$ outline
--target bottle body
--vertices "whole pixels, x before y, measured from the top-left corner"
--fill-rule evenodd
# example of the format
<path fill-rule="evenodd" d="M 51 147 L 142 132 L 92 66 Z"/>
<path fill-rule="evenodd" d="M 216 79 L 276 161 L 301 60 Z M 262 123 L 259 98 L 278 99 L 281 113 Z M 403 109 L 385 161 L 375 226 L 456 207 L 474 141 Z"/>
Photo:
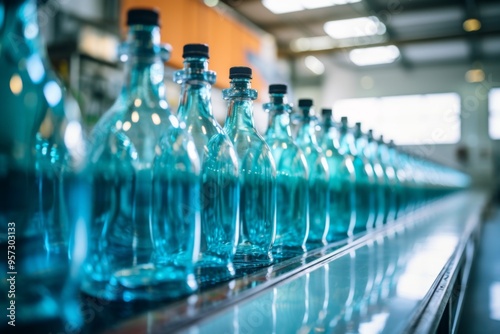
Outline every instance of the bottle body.
<path fill-rule="evenodd" d="M 89 195 L 90 191 L 86 178 L 86 146 L 78 110 L 70 110 L 64 90 L 50 67 L 39 32 L 36 1 L 26 0 L 5 2 L 0 5 L 3 13 L 0 23 L 2 30 L 0 45 L 1 94 L 3 101 L 0 129 L 0 236 L 0 243 L 7 254 L 7 261 L 2 261 L 1 288 L 6 293 L 0 300 L 1 307 L 7 310 L 7 321 L 19 327 L 38 321 L 67 322 L 76 329 L 83 323 L 79 310 L 76 292 L 79 276 L 79 268 L 85 252 L 85 240 L 76 240 L 75 231 L 85 235 L 91 206 Z M 14 317 L 9 309 L 15 301 Z M 73 314 L 68 318 L 68 312 Z"/>
<path fill-rule="evenodd" d="M 251 131 L 240 131 L 235 137 L 233 132 L 229 131 L 229 135 L 234 139 L 234 144 L 239 158 L 240 170 L 240 219 L 238 248 L 235 257 L 235 265 L 239 268 L 246 268 L 268 266 L 274 261 L 270 246 L 275 244 L 276 226 L 276 172 L 270 149 L 258 133 Z"/>
<path fill-rule="evenodd" d="M 356 216 L 356 223 L 354 229 L 354 233 L 360 233 L 372 228 L 373 228 L 376 216 L 375 203 L 375 180 L 372 167 L 362 153 L 363 147 L 359 146 L 359 142 L 356 144 L 353 134 L 347 129 L 346 124 L 344 124 L 340 141 L 343 148 L 353 156 L 353 164 L 356 177 L 355 186 L 355 194 L 356 202 L 355 206 Z"/>
<path fill-rule="evenodd" d="M 398 200 L 398 195 L 400 191 L 400 185 L 399 180 L 395 167 L 390 162 L 390 158 L 389 151 L 384 142 L 381 139 L 376 146 L 376 152 L 377 158 L 383 171 L 384 177 L 384 195 L 385 201 L 384 218 L 383 223 L 385 224 L 396 220 L 397 216 Z"/>
<path fill-rule="evenodd" d="M 184 69 L 175 73 L 174 80 L 182 85 L 181 97 L 177 115 L 181 122 L 185 123 L 187 131 L 193 139 L 201 162 L 200 179 L 200 206 L 201 214 L 200 249 L 195 265 L 195 272 L 197 280 L 203 284 L 214 283 L 232 278 L 234 274 L 233 258 L 236 250 L 239 231 L 239 198 L 240 194 L 237 156 L 233 145 L 225 132 L 213 117 L 210 94 L 210 84 L 215 82 L 215 73 L 207 70 L 207 57 L 186 57 L 184 63 Z"/>
<path fill-rule="evenodd" d="M 361 133 L 361 129 L 357 134 L 357 143 L 358 147 L 357 150 L 368 166 L 367 168 L 371 169 L 373 177 L 372 182 L 373 204 L 373 221 L 366 229 L 370 229 L 382 226 L 384 224 L 386 217 L 386 199 L 385 195 L 386 181 L 386 176 L 376 153 L 377 149 L 376 144 L 373 139 L 373 134 L 371 130 L 366 134 Z"/>
<path fill-rule="evenodd" d="M 238 158 L 240 195 L 239 200 L 239 232 L 238 243 L 234 260 L 234 264 L 237 270 L 245 270 L 249 268 L 260 267 L 270 265 L 274 260 L 271 250 L 275 241 L 276 233 L 276 166 L 269 147 L 255 128 L 253 121 L 252 101 L 257 97 L 257 92 L 250 88 L 250 76 L 236 76 L 232 78 L 230 88 L 223 91 L 224 98 L 228 101 L 228 118 L 225 123 L 224 129 L 234 146 Z"/>
<path fill-rule="evenodd" d="M 309 233 L 309 172 L 306 159 L 302 151 L 294 141 L 291 135 L 290 122 L 290 109 L 288 104 L 284 103 L 281 97 L 274 98 L 271 93 L 272 101 L 263 107 L 271 113 L 271 123 L 265 135 L 266 141 L 269 145 L 276 165 L 277 178 L 276 179 L 277 185 L 276 204 L 277 208 L 276 221 L 276 238 L 273 249 L 274 256 L 279 259 L 285 259 L 302 254 L 306 249 L 306 243 Z"/>
<path fill-rule="evenodd" d="M 163 64 L 158 54 L 159 28 L 152 25 L 135 25 L 129 29 L 130 57 L 128 63 L 126 84 L 118 101 L 95 126 L 91 154 L 91 170 L 96 206 L 91 220 L 90 253 L 86 261 L 84 281 L 82 288 L 85 293 L 108 300 L 152 300 L 174 298 L 193 292 L 197 287 L 193 272 L 193 263 L 199 251 L 200 208 L 199 174 L 200 164 L 193 142 L 170 113 L 163 94 Z"/>
<path fill-rule="evenodd" d="M 287 140 L 267 137 L 267 142 L 269 143 L 273 157 L 276 161 L 277 181 L 277 193 L 276 197 L 277 213 L 276 217 L 277 223 L 276 239 L 274 244 L 273 251 L 276 257 L 282 259 L 291 257 L 302 254 L 306 249 L 306 243 L 309 232 L 309 188 L 307 162 L 301 150 L 295 145 L 291 139 Z"/>
<path fill-rule="evenodd" d="M 305 153 L 307 164 L 310 170 L 308 181 L 309 205 L 309 223 L 310 225 L 307 243 L 314 247 L 325 245 L 327 243 L 326 238 L 330 227 L 329 204 L 330 206 L 329 181 L 329 173 L 328 164 L 321 150 L 317 147 L 300 147 Z"/>
<path fill-rule="evenodd" d="M 296 139 L 297 144 L 304 154 L 306 159 L 309 172 L 308 182 L 309 186 L 308 190 L 309 194 L 309 235 L 306 244 L 316 247 L 324 245 L 328 242 L 326 240 L 330 227 L 330 223 L 329 208 L 330 204 L 329 183 L 330 175 L 327 161 L 318 143 L 316 136 L 316 121 L 310 116 L 308 111 L 303 112 L 303 122 L 299 129 Z"/>
<path fill-rule="evenodd" d="M 354 225 L 356 221 L 356 214 L 355 207 L 356 203 L 355 188 L 356 175 L 354 169 L 353 158 L 347 151 L 342 154 L 339 151 L 340 145 L 339 138 L 339 134 L 332 119 L 326 118 L 323 125 L 324 131 L 321 147 L 327 160 L 329 171 L 329 194 L 330 204 L 329 208 L 330 226 L 327 236 L 328 243 L 344 239 L 353 235 Z"/>

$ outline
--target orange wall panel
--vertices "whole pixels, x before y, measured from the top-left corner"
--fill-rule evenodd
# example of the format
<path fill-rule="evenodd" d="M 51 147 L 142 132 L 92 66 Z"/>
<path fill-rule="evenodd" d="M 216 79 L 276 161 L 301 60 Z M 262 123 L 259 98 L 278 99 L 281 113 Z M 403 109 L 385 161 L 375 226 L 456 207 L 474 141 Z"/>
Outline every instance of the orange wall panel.
<path fill-rule="evenodd" d="M 247 53 L 252 52 L 259 55 L 261 46 L 260 37 L 245 26 L 216 9 L 208 7 L 200 0 L 122 0 L 121 9 L 122 26 L 124 34 L 126 30 L 125 22 L 128 9 L 136 7 L 147 8 L 156 8 L 160 11 L 161 25 L 161 38 L 163 43 L 169 43 L 173 49 L 168 65 L 177 68 L 182 68 L 182 47 L 188 43 L 207 43 L 210 48 L 210 69 L 217 71 L 217 78 L 216 87 L 225 88 L 229 86 L 229 67 L 234 66 L 251 66 L 254 71 L 253 87 L 261 91 L 266 85 L 262 77 L 247 59 Z"/>

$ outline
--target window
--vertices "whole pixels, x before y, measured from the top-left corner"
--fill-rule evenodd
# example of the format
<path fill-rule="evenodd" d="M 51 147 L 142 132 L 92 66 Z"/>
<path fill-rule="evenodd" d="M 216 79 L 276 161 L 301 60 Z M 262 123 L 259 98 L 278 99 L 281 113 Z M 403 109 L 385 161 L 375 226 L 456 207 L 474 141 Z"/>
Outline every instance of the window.
<path fill-rule="evenodd" d="M 363 132 L 371 128 L 376 136 L 383 134 L 385 139 L 392 139 L 397 145 L 446 144 L 459 142 L 460 136 L 460 96 L 454 93 L 415 95 L 339 100 L 333 106 L 334 117 L 338 122 L 342 116 L 347 116 L 351 125 L 361 121 Z M 500 123 L 500 108 L 497 119 Z"/>
<path fill-rule="evenodd" d="M 500 139 L 500 88 L 496 88 L 490 90 L 488 101 L 489 105 L 489 134 L 492 139 Z"/>

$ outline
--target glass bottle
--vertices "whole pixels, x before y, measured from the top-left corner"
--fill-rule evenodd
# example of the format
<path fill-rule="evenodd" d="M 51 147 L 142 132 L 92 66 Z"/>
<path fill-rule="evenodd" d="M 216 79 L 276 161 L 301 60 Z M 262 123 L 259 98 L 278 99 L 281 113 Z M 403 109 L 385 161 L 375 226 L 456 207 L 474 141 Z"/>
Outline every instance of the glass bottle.
<path fill-rule="evenodd" d="M 270 102 L 264 105 L 264 110 L 270 113 L 270 123 L 265 136 L 266 140 L 269 145 L 276 164 L 277 178 L 277 225 L 276 238 L 273 249 L 273 253 L 277 259 L 285 259 L 302 254 L 306 249 L 306 242 L 309 234 L 308 193 L 308 170 L 306 158 L 299 147 L 295 143 L 292 137 L 290 123 L 291 106 L 286 102 L 286 85 L 269 85 Z"/>
<path fill-rule="evenodd" d="M 177 116 L 186 126 L 187 131 L 192 137 L 201 160 L 201 232 L 200 251 L 195 266 L 195 273 L 199 282 L 204 283 L 212 283 L 231 278 L 234 274 L 233 259 L 236 249 L 239 227 L 238 216 L 239 195 L 238 164 L 237 157 L 233 144 L 213 116 L 211 100 L 211 86 L 216 80 L 216 73 L 208 70 L 209 49 L 207 45 L 201 44 L 186 44 L 183 50 L 184 68 L 174 73 L 174 80 L 182 86 Z"/>
<path fill-rule="evenodd" d="M 127 21 L 129 28 L 127 43 L 128 59 L 126 66 L 126 79 L 120 98 L 95 126 L 91 151 L 91 167 L 96 207 L 92 215 L 90 253 L 85 266 L 85 274 L 82 288 L 85 293 L 107 300 L 125 301 L 175 298 L 192 292 L 198 287 L 193 272 L 193 261 L 198 257 L 200 221 L 199 206 L 200 200 L 199 179 L 200 161 L 194 143 L 171 113 L 165 98 L 164 75 L 164 51 L 160 43 L 159 16 L 155 10 L 133 9 L 128 12 Z"/>
<path fill-rule="evenodd" d="M 354 233 L 358 233 L 373 228 L 376 216 L 375 205 L 375 182 L 373 168 L 364 156 L 363 152 L 366 142 L 361 131 L 361 123 L 356 123 L 352 134 L 348 129 L 347 118 L 342 118 L 341 150 L 349 151 L 354 158 L 353 162 L 356 175 L 356 181 L 355 185 L 356 193 L 356 224 L 354 229 Z"/>
<path fill-rule="evenodd" d="M 300 123 L 296 138 L 296 143 L 305 155 L 309 169 L 309 222 L 310 226 L 307 244 L 316 247 L 324 245 L 327 243 L 326 239 L 330 226 L 329 205 L 330 201 L 328 188 L 330 174 L 329 176 L 328 164 L 321 148 L 319 147 L 316 135 L 317 118 L 312 107 L 313 103 L 312 99 L 300 99 L 297 106 L 301 109 Z"/>
<path fill-rule="evenodd" d="M 251 82 L 252 70 L 247 67 L 231 67 L 229 77 L 231 81 L 230 88 L 223 90 L 223 98 L 228 101 L 228 116 L 224 128 L 235 148 L 238 158 L 240 181 L 240 209 L 238 245 L 234 260 L 235 267 L 243 269 L 268 265 L 274 261 L 271 251 L 276 235 L 276 166 L 269 147 L 254 126 L 252 103 L 257 97 L 257 91 L 251 88 Z"/>
<path fill-rule="evenodd" d="M 19 331 L 30 332 L 36 329 L 24 328 L 36 323 L 50 324 L 55 328 L 62 325 L 62 321 L 72 328 L 82 325 L 77 293 L 80 266 L 85 255 L 88 213 L 91 209 L 89 184 L 86 179 L 87 158 L 86 145 L 78 110 L 65 103 L 69 100 L 50 66 L 40 34 L 36 0 L 0 1 L 0 95 L 2 99 L 0 130 L 0 244 L 6 258 L 0 262 L 0 289 L 2 293 L 0 305 L 7 315 L 2 326 L 15 326 Z"/>
<path fill-rule="evenodd" d="M 396 219 L 404 215 L 408 207 L 409 198 L 408 183 L 408 177 L 402 161 L 393 140 L 390 140 L 387 145 L 388 151 L 388 164 L 394 168 L 395 174 L 397 181 L 398 186 L 396 194 L 396 212 L 395 217 Z"/>
<path fill-rule="evenodd" d="M 323 127 L 323 138 L 321 146 L 327 161 L 330 175 L 329 180 L 329 195 L 330 203 L 329 207 L 330 225 L 329 231 L 327 235 L 327 241 L 330 243 L 344 239 L 353 235 L 354 225 L 356 221 L 355 200 L 355 189 L 354 187 L 356 174 L 354 170 L 353 157 L 349 152 L 340 153 L 340 139 L 341 129 L 337 129 L 332 117 L 332 109 L 322 109 Z"/>
<path fill-rule="evenodd" d="M 385 197 L 384 224 L 396 220 L 397 216 L 398 200 L 398 195 L 401 190 L 400 178 L 398 176 L 395 167 L 391 164 L 390 157 L 390 153 L 387 145 L 384 141 L 384 137 L 381 135 L 378 140 L 373 140 L 373 144 L 376 149 L 377 158 L 384 172 L 385 182 L 385 187 L 384 189 Z"/>
<path fill-rule="evenodd" d="M 375 219 L 373 227 L 381 227 L 386 222 L 388 213 L 387 206 L 386 189 L 388 189 L 387 176 L 378 156 L 378 143 L 374 139 L 373 134 L 373 130 L 369 129 L 367 133 L 363 134 L 365 143 L 364 155 L 371 166 L 373 170 L 374 180 L 374 199 Z"/>

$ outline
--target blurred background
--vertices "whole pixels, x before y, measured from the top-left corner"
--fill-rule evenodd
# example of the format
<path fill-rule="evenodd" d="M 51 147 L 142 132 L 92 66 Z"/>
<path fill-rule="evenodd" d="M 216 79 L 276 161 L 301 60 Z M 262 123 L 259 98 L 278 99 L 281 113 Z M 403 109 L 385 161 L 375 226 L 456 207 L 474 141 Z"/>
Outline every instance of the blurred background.
<path fill-rule="evenodd" d="M 194 0 L 49 0 L 39 9 L 39 20 L 46 40 L 51 61 L 80 105 L 85 125 L 89 131 L 98 119 L 111 105 L 118 94 L 123 80 L 123 69 L 118 48 L 126 33 L 124 17 L 130 7 L 155 7 L 160 10 L 162 25 L 162 42 L 172 45 L 172 53 L 167 68 L 167 93 L 171 108 L 175 113 L 181 88 L 170 80 L 174 71 L 182 67 L 182 46 L 187 43 L 207 43 L 210 47 L 210 68 L 218 73 L 218 78 L 213 91 L 214 112 L 219 122 L 224 123 L 226 112 L 221 90 L 229 85 L 228 72 L 231 66 L 251 66 L 254 71 L 253 86 L 259 93 L 255 114 L 257 128 L 264 133 L 268 120 L 260 105 L 267 101 L 267 85 L 274 83 L 287 83 L 290 88 L 289 101 L 295 104 L 298 98 L 312 98 L 317 112 L 322 108 L 333 108 L 335 120 L 347 115 L 351 123 L 362 121 L 363 130 L 373 129 L 375 133 L 418 155 L 465 171 L 471 175 L 475 185 L 499 190 L 500 143 L 500 1 L 491 0 Z"/>

